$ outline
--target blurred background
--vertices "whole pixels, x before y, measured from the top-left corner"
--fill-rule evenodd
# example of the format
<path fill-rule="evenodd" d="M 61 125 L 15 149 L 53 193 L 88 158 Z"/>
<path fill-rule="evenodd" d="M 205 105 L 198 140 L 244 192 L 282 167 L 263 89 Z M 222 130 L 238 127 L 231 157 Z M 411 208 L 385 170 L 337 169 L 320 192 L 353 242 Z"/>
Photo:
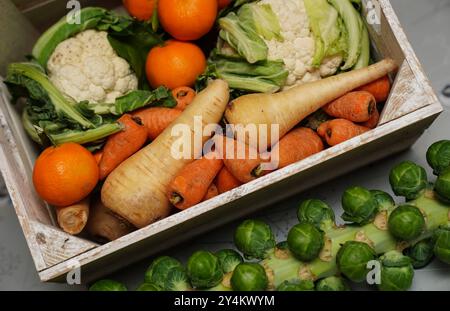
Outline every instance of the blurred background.
<path fill-rule="evenodd" d="M 270 223 L 279 241 L 285 240 L 288 229 L 296 223 L 296 209 L 299 202 L 307 198 L 317 198 L 325 200 L 335 208 L 337 216 L 341 214 L 340 205 L 341 193 L 350 186 L 359 185 L 372 189 L 389 190 L 388 175 L 390 168 L 396 163 L 405 159 L 413 160 L 422 165 L 426 165 L 425 154 L 428 147 L 437 140 L 450 138 L 450 34 L 450 0 L 390 0 L 411 43 L 445 109 L 444 113 L 437 120 L 411 149 L 407 151 L 336 179 L 288 200 L 277 204 L 259 213 L 249 216 L 249 218 L 258 218 Z M 23 235 L 3 182 L 0 175 L 0 290 L 84 290 L 85 286 L 71 286 L 63 284 L 48 284 L 40 283 Z M 163 253 L 185 261 L 195 250 L 207 249 L 212 251 L 232 247 L 232 238 L 234 230 L 240 221 L 216 229 L 209 233 Z M 450 267 L 435 262 L 425 269 L 416 271 L 413 290 L 450 290 Z M 152 258 L 148 259 L 121 270 L 108 277 L 124 282 L 130 290 L 136 287 L 143 281 L 144 273 Z M 34 1 L 22 0 L 14 0 L 21 11 L 41 25 L 49 22 L 43 14 L 27 13 Z M 91 5 L 94 1 L 86 1 Z"/>

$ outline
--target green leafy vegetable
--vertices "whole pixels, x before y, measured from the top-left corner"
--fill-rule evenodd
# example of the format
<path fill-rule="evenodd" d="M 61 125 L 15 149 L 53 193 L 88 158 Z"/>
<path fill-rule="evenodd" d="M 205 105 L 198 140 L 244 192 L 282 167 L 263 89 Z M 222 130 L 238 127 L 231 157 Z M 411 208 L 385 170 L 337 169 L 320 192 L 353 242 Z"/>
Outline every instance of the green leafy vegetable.
<path fill-rule="evenodd" d="M 113 280 L 109 280 L 105 279 L 106 280 L 101 280 L 96 282 L 92 285 L 90 286 L 89 291 L 127 291 L 127 289 L 125 285 L 119 282 Z"/>
<path fill-rule="evenodd" d="M 254 258 L 261 259 L 266 257 L 268 252 L 274 248 L 276 244 L 274 235 L 270 227 L 265 223 L 261 221 L 255 220 L 246 220 L 238 227 L 235 233 L 234 238 L 234 242 L 237 247 L 246 257 L 250 258 Z"/>
<path fill-rule="evenodd" d="M 378 288 L 383 291 L 403 291 L 407 290 L 411 287 L 414 275 L 414 270 L 409 257 L 403 255 L 401 252 L 395 250 L 386 253 L 380 258 L 381 266 L 381 281 L 379 285 L 378 283 Z"/>
<path fill-rule="evenodd" d="M 252 3 L 243 5 L 239 10 L 238 15 L 240 22 L 241 26 L 246 30 L 252 29 L 253 30 L 264 39 L 269 40 L 275 39 L 280 41 L 284 40 L 281 34 L 281 27 L 278 18 L 274 12 L 269 4 L 258 4 Z"/>
<path fill-rule="evenodd" d="M 425 220 L 423 215 L 421 211 L 416 207 L 412 205 L 403 205 L 398 207 L 393 211 L 389 217 L 388 222 L 389 231 L 395 238 L 406 241 L 411 241 L 415 239 L 420 236 L 423 231 L 425 227 Z"/>

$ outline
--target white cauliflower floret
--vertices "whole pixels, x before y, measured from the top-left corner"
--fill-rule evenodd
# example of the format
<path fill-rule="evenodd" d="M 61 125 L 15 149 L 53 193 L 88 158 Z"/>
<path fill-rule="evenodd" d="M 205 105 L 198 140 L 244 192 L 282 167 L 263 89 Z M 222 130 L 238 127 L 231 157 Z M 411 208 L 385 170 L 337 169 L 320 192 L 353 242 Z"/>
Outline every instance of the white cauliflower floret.
<path fill-rule="evenodd" d="M 320 68 L 315 68 L 312 64 L 315 52 L 315 41 L 312 33 L 310 29 L 310 23 L 303 0 L 261 0 L 258 4 L 269 4 L 274 12 L 277 16 L 281 27 L 281 34 L 284 40 L 279 42 L 277 39 L 265 40 L 268 47 L 268 56 L 269 60 L 283 60 L 289 73 L 285 88 L 289 88 L 296 85 L 317 80 L 335 73 L 339 67 L 342 60 L 342 56 L 331 57 L 324 60 Z"/>
<path fill-rule="evenodd" d="M 47 64 L 50 79 L 60 91 L 68 95 L 78 101 L 87 101 L 95 103 L 100 102 L 110 103 L 114 102 L 117 98 L 137 89 L 138 83 L 136 75 L 133 73 L 127 61 L 117 55 L 108 41 L 106 32 L 93 30 L 87 30 L 62 42 L 56 47 Z"/>

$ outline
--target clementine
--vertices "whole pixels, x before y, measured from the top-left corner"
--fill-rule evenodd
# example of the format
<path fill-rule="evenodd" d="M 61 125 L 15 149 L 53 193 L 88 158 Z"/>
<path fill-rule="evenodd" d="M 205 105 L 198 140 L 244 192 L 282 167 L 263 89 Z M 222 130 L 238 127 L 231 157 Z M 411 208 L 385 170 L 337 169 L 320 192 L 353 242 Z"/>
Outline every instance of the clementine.
<path fill-rule="evenodd" d="M 62 145 L 54 147 L 50 147 L 43 151 L 36 161 L 33 172 L 33 181 L 36 191 L 42 199 L 55 206 L 60 207 L 64 207 L 69 206 L 80 201 L 89 195 L 95 187 L 99 179 L 99 169 L 96 161 L 93 155 L 85 148 L 80 145 L 73 143 L 67 143 Z"/>
<path fill-rule="evenodd" d="M 158 14 L 160 22 L 165 31 L 175 38 L 184 41 L 197 40 L 209 32 L 213 26 L 217 15 L 218 5 L 217 0 L 159 0 L 158 5 Z"/>
<path fill-rule="evenodd" d="M 171 40 L 166 42 L 164 46 L 159 46 L 152 49 L 148 55 L 146 65 L 146 70 L 147 78 L 153 88 L 161 86 L 165 86 L 171 89 L 183 86 L 193 86 L 198 76 L 202 74 L 206 68 L 206 59 L 202 51 L 199 47 L 191 43 Z"/>
<path fill-rule="evenodd" d="M 145 21 L 149 20 L 152 16 L 154 11 L 155 5 L 155 0 L 123 0 L 123 4 L 126 9 L 130 15 L 141 21 Z"/>

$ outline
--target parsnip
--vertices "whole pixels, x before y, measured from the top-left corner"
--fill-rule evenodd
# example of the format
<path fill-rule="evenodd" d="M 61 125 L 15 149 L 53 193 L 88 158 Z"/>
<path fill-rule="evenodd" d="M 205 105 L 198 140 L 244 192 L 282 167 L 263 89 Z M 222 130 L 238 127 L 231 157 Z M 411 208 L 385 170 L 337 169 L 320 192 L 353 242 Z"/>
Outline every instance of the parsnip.
<path fill-rule="evenodd" d="M 99 198 L 92 204 L 89 219 L 86 228 L 91 237 L 98 241 L 103 242 L 112 241 L 121 237 L 129 233 L 133 230 L 133 226 L 121 219 L 120 219 L 113 214 L 112 211 L 105 207 Z"/>
<path fill-rule="evenodd" d="M 56 207 L 56 211 L 57 219 L 59 226 L 67 233 L 74 235 L 81 233 L 88 221 L 90 200 L 89 197 L 78 203 L 71 206 L 65 207 Z"/>
<path fill-rule="evenodd" d="M 222 80 L 215 80 L 203 91 L 199 93 L 187 108 L 156 140 L 124 162 L 107 177 L 102 189 L 102 201 L 104 205 L 137 227 L 141 228 L 167 216 L 170 211 L 170 205 L 166 195 L 168 186 L 171 181 L 183 167 L 194 160 L 195 156 L 200 156 L 203 144 L 210 136 L 203 136 L 201 144 L 194 144 L 194 133 L 195 117 L 201 117 L 203 122 L 200 127 L 210 124 L 216 124 L 220 122 L 229 99 L 229 91 L 227 83 Z M 189 135 L 184 137 L 184 145 L 192 145 L 190 155 L 186 158 L 176 159 L 172 156 L 171 149 L 181 138 L 172 135 L 172 130 L 178 124 L 185 124 L 190 131 Z"/>
<path fill-rule="evenodd" d="M 267 141 L 269 146 L 271 143 L 271 125 L 279 124 L 279 138 L 281 138 L 306 117 L 330 102 L 359 87 L 378 79 L 395 70 L 398 67 L 392 59 L 386 59 L 368 67 L 344 73 L 314 82 L 301 85 L 279 93 L 271 94 L 251 94 L 240 97 L 231 102 L 225 113 L 225 117 L 229 123 L 247 125 L 255 124 L 256 126 L 263 125 L 267 125 L 269 131 L 258 131 L 261 141 Z"/>

